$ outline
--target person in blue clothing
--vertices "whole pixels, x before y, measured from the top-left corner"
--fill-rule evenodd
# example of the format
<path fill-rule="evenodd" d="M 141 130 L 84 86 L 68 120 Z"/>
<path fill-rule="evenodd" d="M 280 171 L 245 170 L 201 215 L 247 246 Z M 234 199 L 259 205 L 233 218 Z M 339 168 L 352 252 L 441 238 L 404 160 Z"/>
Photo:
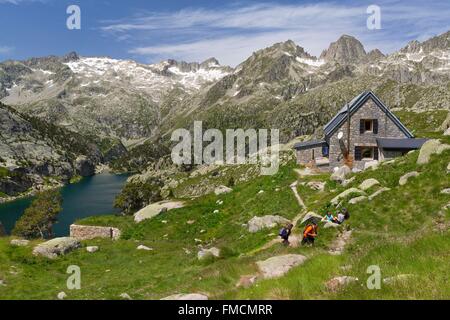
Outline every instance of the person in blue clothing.
<path fill-rule="evenodd" d="M 323 216 L 322 221 L 328 222 L 332 222 L 334 221 L 334 217 L 332 213 L 329 210 L 324 217 Z"/>
<path fill-rule="evenodd" d="M 289 237 L 291 234 L 293 226 L 294 225 L 290 223 L 284 227 L 280 230 L 279 235 L 283 240 L 282 243 L 285 245 L 289 245 Z"/>

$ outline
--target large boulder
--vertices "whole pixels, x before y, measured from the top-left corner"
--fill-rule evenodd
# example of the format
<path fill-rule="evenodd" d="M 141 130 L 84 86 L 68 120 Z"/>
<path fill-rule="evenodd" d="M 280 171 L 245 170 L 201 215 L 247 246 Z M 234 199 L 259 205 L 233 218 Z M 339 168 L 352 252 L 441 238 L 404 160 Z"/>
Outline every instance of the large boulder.
<path fill-rule="evenodd" d="M 92 160 L 89 159 L 85 156 L 80 156 L 76 159 L 75 163 L 75 167 L 78 174 L 83 177 L 87 177 L 95 175 L 95 165 Z"/>
<path fill-rule="evenodd" d="M 303 218 L 300 224 L 304 224 L 304 223 L 312 218 L 317 218 L 315 219 L 321 220 L 322 218 L 323 217 L 313 212 L 308 212 Z"/>
<path fill-rule="evenodd" d="M 330 178 L 331 180 L 336 181 L 342 183 L 348 175 L 352 173 L 351 169 L 347 166 L 343 165 L 345 166 L 343 166 L 339 168 L 334 172 L 333 173 Z"/>
<path fill-rule="evenodd" d="M 267 216 L 259 217 L 253 217 L 248 223 L 248 231 L 252 233 L 258 232 L 259 231 L 263 229 L 276 227 L 278 225 L 285 224 L 289 223 L 289 220 L 283 217 L 279 216 L 269 215 L 265 215 Z"/>
<path fill-rule="evenodd" d="M 414 171 L 412 172 L 406 173 L 406 174 L 400 177 L 399 181 L 399 185 L 403 186 L 404 185 L 408 182 L 409 179 L 413 177 L 417 177 L 419 174 L 418 172 Z"/>
<path fill-rule="evenodd" d="M 279 277 L 285 274 L 291 269 L 296 266 L 303 264 L 307 259 L 305 256 L 296 254 L 289 254 L 285 255 L 272 257 L 266 260 L 257 262 L 257 266 L 262 274 L 263 278 L 267 279 Z"/>
<path fill-rule="evenodd" d="M 54 259 L 69 252 L 81 247 L 81 243 L 77 239 L 69 237 L 63 237 L 61 238 L 56 238 L 40 244 L 35 247 L 33 251 L 33 255 L 40 255 L 46 257 L 50 259 Z"/>
<path fill-rule="evenodd" d="M 192 293 L 188 294 L 176 294 L 160 299 L 163 300 L 208 300 L 208 298 L 206 295 L 195 293 Z"/>
<path fill-rule="evenodd" d="M 183 207 L 185 203 L 178 201 L 164 201 L 160 202 L 154 203 L 140 210 L 134 214 L 134 221 L 137 223 L 141 222 L 148 219 L 155 217 L 164 212 L 170 211 L 170 210 Z"/>
<path fill-rule="evenodd" d="M 365 191 L 375 186 L 380 184 L 381 183 L 377 180 L 372 178 L 370 178 L 365 180 L 359 185 L 359 189 Z"/>
<path fill-rule="evenodd" d="M 362 196 L 366 195 L 365 192 L 357 188 L 351 188 L 346 190 L 331 200 L 331 204 L 336 205 L 342 200 L 347 198 L 352 195 L 355 195 Z"/>
<path fill-rule="evenodd" d="M 224 194 L 232 192 L 232 189 L 228 187 L 221 185 L 223 186 L 217 186 L 219 187 L 215 188 L 214 193 L 217 195 Z"/>
<path fill-rule="evenodd" d="M 417 164 L 422 165 L 422 164 L 426 164 L 429 162 L 431 155 L 436 154 L 440 154 L 444 151 L 448 149 L 450 149 L 450 145 L 444 144 L 442 144 L 439 140 L 435 139 L 433 139 L 426 141 L 422 146 L 417 160 Z"/>

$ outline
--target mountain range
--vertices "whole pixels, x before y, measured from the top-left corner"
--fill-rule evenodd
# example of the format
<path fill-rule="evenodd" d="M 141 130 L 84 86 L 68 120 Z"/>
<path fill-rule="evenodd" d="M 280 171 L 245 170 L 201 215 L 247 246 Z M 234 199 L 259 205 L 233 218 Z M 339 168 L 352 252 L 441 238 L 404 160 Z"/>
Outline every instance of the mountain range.
<path fill-rule="evenodd" d="M 27 123 L 45 123 L 57 128 L 62 136 L 76 136 L 98 151 L 83 152 L 79 150 L 63 161 L 56 157 L 41 159 L 37 156 L 42 145 L 29 144 L 26 148 L 31 154 L 21 157 L 14 153 L 3 151 L 16 149 L 18 141 L 46 143 L 48 136 L 29 124 L 24 126 L 33 129 L 28 135 L 15 134 L 15 125 L 2 126 L 0 145 L 4 167 L 22 167 L 19 163 L 23 157 L 32 162 L 68 162 L 74 168 L 77 156 L 86 156 L 95 164 L 112 162 L 122 157 L 126 163 L 134 162 L 140 170 L 158 157 L 158 145 L 167 146 L 171 131 L 180 127 L 190 128 L 195 120 L 203 120 L 203 128 L 279 128 L 283 143 L 299 135 L 318 134 L 321 128 L 343 104 L 364 90 L 372 90 L 392 108 L 419 112 L 439 109 L 450 110 L 450 31 L 422 42 L 413 41 L 394 53 L 386 55 L 377 49 L 367 52 L 362 43 L 354 37 L 343 34 L 316 58 L 291 40 L 278 43 L 255 52 L 235 68 L 223 66 L 213 57 L 199 64 L 168 60 L 155 64 L 143 64 L 128 60 L 119 60 L 106 57 L 83 57 L 74 52 L 61 57 L 53 56 L 0 63 L 0 98 L 2 103 L 12 108 L 0 107 L 2 119 L 18 119 Z M 57 150 L 63 150 L 64 142 L 52 140 L 48 154 L 59 154 Z"/>

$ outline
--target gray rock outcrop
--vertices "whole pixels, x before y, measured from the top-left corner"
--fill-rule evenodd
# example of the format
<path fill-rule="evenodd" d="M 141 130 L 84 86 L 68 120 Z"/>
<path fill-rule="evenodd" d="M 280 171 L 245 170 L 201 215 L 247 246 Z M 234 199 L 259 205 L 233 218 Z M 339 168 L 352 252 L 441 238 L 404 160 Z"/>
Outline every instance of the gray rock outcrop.
<path fill-rule="evenodd" d="M 33 251 L 33 255 L 38 255 L 46 257 L 50 259 L 54 259 L 59 256 L 64 255 L 72 251 L 81 247 L 81 243 L 77 239 L 69 237 L 63 237 L 61 238 L 56 238 L 40 244 L 35 247 Z"/>
<path fill-rule="evenodd" d="M 285 255 L 272 257 L 266 260 L 257 262 L 257 266 L 262 274 L 263 278 L 267 279 L 281 277 L 294 267 L 298 266 L 304 263 L 307 259 L 305 256 L 296 254 L 289 254 Z"/>
<path fill-rule="evenodd" d="M 263 229 L 267 229 L 277 227 L 275 226 L 289 223 L 289 220 L 281 216 L 267 215 L 268 216 L 258 217 L 253 217 L 248 223 L 248 231 L 252 233 L 253 233 L 257 232 Z"/>

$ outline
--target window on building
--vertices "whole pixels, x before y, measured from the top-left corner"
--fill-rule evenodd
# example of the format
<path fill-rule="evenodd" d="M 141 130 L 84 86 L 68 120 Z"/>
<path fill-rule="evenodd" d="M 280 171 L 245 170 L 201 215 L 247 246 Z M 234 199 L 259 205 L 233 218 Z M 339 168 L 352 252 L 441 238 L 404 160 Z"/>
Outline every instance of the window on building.
<path fill-rule="evenodd" d="M 327 145 L 323 145 L 322 148 L 322 156 L 324 157 L 328 157 L 329 155 L 329 146 Z"/>
<path fill-rule="evenodd" d="M 360 122 L 360 134 L 369 133 L 379 134 L 378 133 L 378 120 L 376 119 L 361 119 Z"/>
<path fill-rule="evenodd" d="M 363 147 L 361 150 L 361 154 L 362 160 L 370 160 L 374 159 L 374 148 L 372 147 Z"/>
<path fill-rule="evenodd" d="M 355 159 L 356 161 L 369 160 L 379 160 L 379 148 L 375 147 L 355 146 Z"/>
<path fill-rule="evenodd" d="M 373 130 L 373 120 L 364 120 L 364 131 L 367 132 L 372 132 Z"/>

